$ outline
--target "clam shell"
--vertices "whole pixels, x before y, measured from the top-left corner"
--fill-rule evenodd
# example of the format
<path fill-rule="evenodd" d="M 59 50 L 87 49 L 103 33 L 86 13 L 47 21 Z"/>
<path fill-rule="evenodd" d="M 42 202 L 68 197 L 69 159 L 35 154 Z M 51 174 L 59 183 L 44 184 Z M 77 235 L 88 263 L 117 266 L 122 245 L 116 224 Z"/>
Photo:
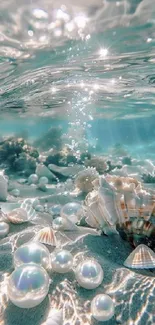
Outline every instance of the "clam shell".
<path fill-rule="evenodd" d="M 155 253 L 148 247 L 143 244 L 142 244 L 138 246 L 137 246 L 135 250 L 130 254 L 126 260 L 125 259 L 124 266 L 125 266 L 129 268 L 144 269 L 151 269 L 155 268 Z"/>
<path fill-rule="evenodd" d="M 18 208 L 13 210 L 7 214 L 7 220 L 12 223 L 15 224 L 21 224 L 25 222 L 28 222 L 28 218 L 27 211 L 22 208 Z"/>
<path fill-rule="evenodd" d="M 46 244 L 52 246 L 56 246 L 57 243 L 55 235 L 55 231 L 52 228 L 48 227 L 44 227 L 44 228 L 40 230 L 34 238 L 35 241 L 39 241 L 41 243 Z"/>

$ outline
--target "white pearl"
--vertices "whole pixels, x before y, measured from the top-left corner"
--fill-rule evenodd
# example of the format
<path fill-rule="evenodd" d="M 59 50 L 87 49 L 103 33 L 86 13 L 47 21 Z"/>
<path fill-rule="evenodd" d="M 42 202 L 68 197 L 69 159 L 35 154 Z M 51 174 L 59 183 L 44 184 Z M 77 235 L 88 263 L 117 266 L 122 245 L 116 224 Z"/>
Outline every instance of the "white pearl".
<path fill-rule="evenodd" d="M 25 244 L 21 246 L 15 251 L 14 256 L 14 263 L 15 267 L 18 267 L 23 264 L 34 263 L 39 265 L 45 268 L 48 268 L 50 263 L 50 254 L 48 250 L 43 244 L 39 243 L 32 243 L 34 242 L 26 244 Z"/>
<path fill-rule="evenodd" d="M 84 214 L 83 210 L 82 205 L 76 202 L 70 202 L 72 203 L 68 203 L 63 206 L 60 213 L 61 217 L 66 218 L 66 217 L 73 222 L 76 223 L 79 221 L 80 221 Z"/>
<path fill-rule="evenodd" d="M 44 299 L 48 293 L 50 281 L 49 282 L 49 277 L 47 273 L 43 268 L 38 265 L 34 264 L 29 264 L 25 265 L 25 264 L 15 269 L 15 271 L 10 275 L 8 283 L 8 296 L 10 300 L 11 300 L 13 304 L 21 308 L 32 308 L 40 304 Z"/>
<path fill-rule="evenodd" d="M 0 222 L 0 237 L 2 237 L 6 236 L 9 232 L 9 225 L 5 222 Z"/>
<path fill-rule="evenodd" d="M 48 183 L 48 178 L 43 176 L 44 177 L 40 177 L 39 182 L 40 185 L 47 185 Z"/>
<path fill-rule="evenodd" d="M 102 283 L 104 274 L 103 275 L 103 271 L 100 265 L 97 261 L 91 259 L 87 259 L 87 260 L 82 261 L 77 267 L 75 271 L 75 275 L 76 279 L 80 286 L 86 289 L 94 289 L 96 288 Z"/>
<path fill-rule="evenodd" d="M 61 207 L 61 205 L 54 205 L 48 208 L 49 213 L 50 213 L 54 216 L 56 216 L 60 215 Z"/>
<path fill-rule="evenodd" d="M 35 208 L 36 211 L 40 212 L 44 212 L 44 207 L 41 205 L 36 205 Z"/>
<path fill-rule="evenodd" d="M 113 317 L 114 315 L 115 309 L 113 301 L 108 295 L 104 294 L 100 294 L 96 296 L 95 296 L 91 303 L 91 311 L 92 315 L 96 320 L 101 321 L 107 321 Z"/>
<path fill-rule="evenodd" d="M 38 176 L 35 174 L 31 174 L 28 178 L 28 184 L 36 184 L 38 181 Z"/>
<path fill-rule="evenodd" d="M 58 217 L 54 219 L 52 225 L 53 229 L 56 230 L 64 230 L 65 228 L 65 219 L 61 217 Z"/>
<path fill-rule="evenodd" d="M 59 273 L 65 273 L 69 272 L 72 268 L 73 264 L 73 259 L 72 255 L 69 251 L 65 250 L 55 250 L 51 255 L 51 262 L 52 270 Z"/>

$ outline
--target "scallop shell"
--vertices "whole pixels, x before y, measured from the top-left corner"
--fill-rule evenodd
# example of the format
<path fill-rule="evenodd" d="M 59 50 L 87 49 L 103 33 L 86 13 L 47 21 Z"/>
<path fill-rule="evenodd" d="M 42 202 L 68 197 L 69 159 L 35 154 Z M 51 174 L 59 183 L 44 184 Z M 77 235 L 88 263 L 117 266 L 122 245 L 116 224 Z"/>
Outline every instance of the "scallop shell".
<path fill-rule="evenodd" d="M 148 247 L 143 244 L 142 244 L 138 246 L 137 246 L 135 250 L 130 254 L 126 260 L 125 259 L 124 266 L 125 266 L 129 268 L 144 269 L 151 269 L 155 268 L 155 253 Z"/>
<path fill-rule="evenodd" d="M 21 224 L 25 222 L 28 222 L 28 218 L 27 211 L 25 209 L 21 208 L 16 208 L 18 209 L 15 209 L 11 211 L 7 214 L 7 220 L 12 223 L 15 224 Z"/>
<path fill-rule="evenodd" d="M 41 243 L 46 244 L 52 246 L 56 246 L 57 243 L 55 233 L 53 229 L 49 227 L 44 227 L 44 228 L 40 230 L 34 238 L 35 241 L 39 241 Z"/>

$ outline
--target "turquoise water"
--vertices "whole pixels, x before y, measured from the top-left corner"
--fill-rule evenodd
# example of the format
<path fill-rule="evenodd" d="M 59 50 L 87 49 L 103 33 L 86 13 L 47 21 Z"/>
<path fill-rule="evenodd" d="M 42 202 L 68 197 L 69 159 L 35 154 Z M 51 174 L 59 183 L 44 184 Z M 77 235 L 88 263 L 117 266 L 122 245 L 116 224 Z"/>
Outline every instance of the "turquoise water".
<path fill-rule="evenodd" d="M 92 1 L 87 3 L 65 2 L 35 1 L 9 1 L 1 2 L 1 37 L 0 55 L 1 69 L 0 92 L 1 132 L 5 134 L 16 131 L 22 132 L 26 131 L 28 136 L 35 137 L 40 133 L 55 124 L 61 124 L 64 134 L 72 122 L 72 129 L 81 127 L 78 138 L 83 137 L 83 132 L 86 132 L 86 139 L 94 146 L 98 143 L 100 147 L 110 146 L 118 142 L 131 147 L 137 144 L 146 147 L 146 143 L 154 141 L 154 74 L 153 70 L 154 64 L 154 10 L 152 1 Z"/>
<path fill-rule="evenodd" d="M 143 190 L 147 188 L 148 197 L 152 199 L 151 203 L 146 200 L 146 207 L 151 206 L 149 217 L 144 214 L 154 225 L 155 181 L 155 56 L 155 0 L 56 0 L 1 0 L 0 5 L 0 173 L 6 174 L 5 184 L 0 182 L 0 208 L 7 214 L 14 209 L 23 207 L 28 215 L 28 223 L 14 224 L 8 218 L 10 228 L 8 236 L 0 241 L 0 325 L 48 325 L 45 323 L 50 306 L 59 309 L 63 307 L 63 324 L 53 325 L 95 325 L 100 324 L 91 317 L 90 306 L 93 297 L 99 293 L 108 293 L 115 303 L 115 315 L 106 325 L 155 325 L 154 295 L 155 291 L 154 270 L 133 270 L 125 267 L 124 262 L 135 246 L 142 241 L 155 250 L 155 231 L 139 238 L 139 229 L 125 241 L 115 232 L 107 236 L 106 229 L 102 229 L 102 236 L 92 233 L 91 225 L 86 222 L 85 216 L 79 221 L 80 225 L 89 227 L 89 237 L 81 239 L 81 234 L 86 230 L 78 230 L 78 234 L 72 231 L 61 239 L 69 238 L 72 245 L 67 243 L 67 249 L 72 252 L 77 263 L 81 258 L 92 257 L 98 260 L 104 271 L 104 279 L 102 285 L 94 291 L 88 291 L 79 287 L 75 281 L 74 272 L 64 275 L 49 273 L 52 280 L 48 295 L 41 305 L 31 311 L 18 309 L 8 299 L 6 287 L 6 278 L 13 270 L 13 254 L 15 249 L 35 235 L 45 226 L 52 226 L 52 219 L 59 215 L 62 207 L 65 203 L 77 201 L 83 206 L 87 195 L 94 187 L 86 192 L 77 185 L 78 170 L 82 171 L 88 166 L 96 168 L 98 174 L 110 177 L 115 176 L 128 178 L 125 183 L 129 189 L 128 176 L 134 177 L 134 182 L 139 182 Z M 38 181 L 34 184 L 29 181 L 29 176 L 35 172 L 38 176 Z M 48 177 L 48 184 L 39 185 L 39 181 L 41 176 Z M 43 174 L 38 174 L 37 165 L 48 168 Z M 96 165 L 91 164 L 95 156 L 97 160 Z M 133 217 L 137 220 L 137 206 Z M 33 206 L 35 198 L 39 200 L 37 205 Z M 114 213 L 107 199 L 108 208 Z M 95 217 L 99 216 L 97 210 Z M 145 204 L 139 208 L 145 208 Z"/>

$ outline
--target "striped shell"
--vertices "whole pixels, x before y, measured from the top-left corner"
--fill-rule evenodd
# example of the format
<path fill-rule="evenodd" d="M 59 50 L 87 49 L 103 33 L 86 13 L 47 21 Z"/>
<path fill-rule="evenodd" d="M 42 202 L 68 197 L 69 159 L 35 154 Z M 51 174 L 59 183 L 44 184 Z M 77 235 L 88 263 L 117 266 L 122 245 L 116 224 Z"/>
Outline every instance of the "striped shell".
<path fill-rule="evenodd" d="M 125 259 L 124 266 L 125 266 L 129 268 L 144 269 L 151 269 L 155 268 L 155 253 L 148 247 L 142 244 L 138 246 L 137 246 L 135 250 L 130 254 L 126 260 Z"/>
<path fill-rule="evenodd" d="M 13 210 L 7 214 L 7 220 L 10 222 L 14 224 L 21 224 L 25 222 L 28 222 L 28 218 L 27 211 L 25 209 L 21 208 L 18 208 Z"/>
<path fill-rule="evenodd" d="M 131 242 L 134 247 L 140 244 L 145 244 L 150 246 L 151 248 L 155 247 L 155 225 L 152 219 L 155 212 L 155 194 L 153 191 L 144 189 L 141 184 L 136 185 L 133 178 L 122 177 L 113 177 L 109 176 L 99 178 L 99 182 L 95 180 L 93 183 L 95 190 L 88 194 L 85 200 L 86 221 L 91 227 L 95 227 L 102 230 L 104 233 L 108 234 L 112 232 L 116 229 L 123 238 Z"/>
<path fill-rule="evenodd" d="M 49 227 L 44 227 L 46 228 L 41 229 L 34 238 L 35 241 L 39 241 L 41 243 L 53 246 L 56 246 L 57 243 L 55 233 L 53 229 Z"/>

